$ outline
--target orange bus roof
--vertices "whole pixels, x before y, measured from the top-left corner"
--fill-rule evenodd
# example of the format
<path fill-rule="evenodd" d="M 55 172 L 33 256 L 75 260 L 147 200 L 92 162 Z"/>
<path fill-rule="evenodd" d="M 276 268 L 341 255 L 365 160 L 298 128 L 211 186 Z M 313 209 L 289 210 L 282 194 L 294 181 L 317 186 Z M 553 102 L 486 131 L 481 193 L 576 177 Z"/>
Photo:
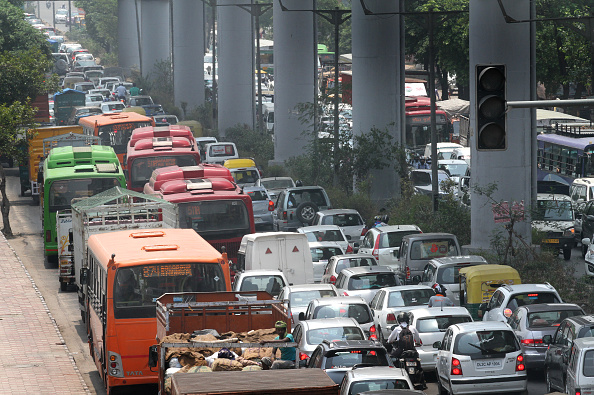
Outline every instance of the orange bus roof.
<path fill-rule="evenodd" d="M 155 229 L 137 229 L 97 234 L 90 236 L 88 240 L 88 247 L 103 266 L 105 267 L 113 254 L 116 254 L 114 260 L 116 264 L 125 266 L 139 264 L 187 262 L 204 262 L 217 263 L 222 256 L 219 252 L 192 229 L 179 229 L 157 228 Z M 142 237 L 152 235 L 154 237 Z"/>
<path fill-rule="evenodd" d="M 129 122 L 155 122 L 152 118 L 138 114 L 134 112 L 122 112 L 118 113 L 114 113 L 104 114 L 80 118 L 79 125 L 83 126 L 88 125 L 94 126 L 97 121 L 97 125 L 99 126 Z"/>

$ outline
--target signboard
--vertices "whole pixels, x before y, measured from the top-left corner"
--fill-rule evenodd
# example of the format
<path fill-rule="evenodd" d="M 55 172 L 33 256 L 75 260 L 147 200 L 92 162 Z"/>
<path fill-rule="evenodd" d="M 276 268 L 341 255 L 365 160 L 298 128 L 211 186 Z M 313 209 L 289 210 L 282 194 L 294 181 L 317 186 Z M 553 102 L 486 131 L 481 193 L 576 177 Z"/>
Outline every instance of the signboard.
<path fill-rule="evenodd" d="M 405 96 L 421 96 L 428 97 L 427 92 L 425 88 L 425 84 L 420 82 L 414 82 L 412 83 L 405 83 Z"/>
<path fill-rule="evenodd" d="M 426 115 L 421 115 L 407 116 L 407 124 L 414 125 L 429 125 L 431 121 L 430 113 Z M 439 124 L 444 124 L 446 121 L 445 115 L 441 114 L 436 114 L 436 123 Z"/>
<path fill-rule="evenodd" d="M 211 151 L 213 155 L 234 155 L 234 150 L 232 145 L 214 145 L 216 146 L 211 146 Z"/>
<path fill-rule="evenodd" d="M 156 265 L 144 266 L 143 269 L 142 276 L 145 278 L 158 277 L 169 277 L 190 276 L 192 275 L 191 264 L 167 264 L 165 265 Z"/>
<path fill-rule="evenodd" d="M 151 157 L 153 158 L 148 158 L 147 163 L 148 167 L 154 169 L 164 167 L 174 166 L 178 163 L 176 163 L 176 158 L 174 157 Z"/>

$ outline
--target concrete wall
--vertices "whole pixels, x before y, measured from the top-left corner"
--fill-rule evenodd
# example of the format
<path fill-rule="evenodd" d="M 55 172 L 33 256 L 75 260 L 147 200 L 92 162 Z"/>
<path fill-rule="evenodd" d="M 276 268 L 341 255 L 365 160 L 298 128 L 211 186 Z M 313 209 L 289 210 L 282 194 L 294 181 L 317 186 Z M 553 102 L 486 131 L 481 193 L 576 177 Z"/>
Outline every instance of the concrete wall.
<path fill-rule="evenodd" d="M 142 75 L 146 77 L 149 73 L 153 73 L 155 63 L 170 58 L 171 54 L 170 43 L 170 8 L 168 0 L 142 0 L 141 19 L 141 68 Z"/>
<path fill-rule="evenodd" d="M 136 11 L 135 0 L 118 0 L 118 62 L 120 67 L 125 68 L 140 68 L 140 60 L 138 34 L 138 28 Z"/>

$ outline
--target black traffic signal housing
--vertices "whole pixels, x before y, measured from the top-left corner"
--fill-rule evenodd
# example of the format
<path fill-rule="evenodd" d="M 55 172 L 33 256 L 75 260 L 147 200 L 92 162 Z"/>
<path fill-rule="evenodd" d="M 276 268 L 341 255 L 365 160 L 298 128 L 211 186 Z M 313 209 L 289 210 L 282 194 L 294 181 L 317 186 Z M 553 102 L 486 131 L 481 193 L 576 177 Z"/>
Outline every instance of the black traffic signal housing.
<path fill-rule="evenodd" d="M 476 93 L 477 143 L 477 149 L 485 151 L 498 150 L 507 150 L 506 113 L 506 70 L 505 65 L 476 65 Z"/>

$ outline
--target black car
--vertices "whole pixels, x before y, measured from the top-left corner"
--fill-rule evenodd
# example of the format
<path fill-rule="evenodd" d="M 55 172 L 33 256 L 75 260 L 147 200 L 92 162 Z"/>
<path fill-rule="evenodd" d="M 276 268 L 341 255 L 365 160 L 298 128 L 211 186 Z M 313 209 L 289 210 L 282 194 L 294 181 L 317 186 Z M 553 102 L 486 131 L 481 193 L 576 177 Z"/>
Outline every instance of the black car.
<path fill-rule="evenodd" d="M 313 352 L 306 367 L 323 369 L 335 383 L 340 384 L 346 372 L 356 365 L 373 366 L 394 366 L 391 359 L 388 354 L 387 350 L 377 341 L 365 340 L 329 341 L 324 339 Z"/>
<path fill-rule="evenodd" d="M 590 337 L 594 336 L 594 315 L 581 315 L 567 318 L 560 323 L 554 335 L 543 335 L 542 342 L 549 345 L 545 355 L 545 370 L 548 394 L 557 390 L 561 392 L 565 391 L 566 377 L 567 369 L 572 342 L 577 338 Z"/>

